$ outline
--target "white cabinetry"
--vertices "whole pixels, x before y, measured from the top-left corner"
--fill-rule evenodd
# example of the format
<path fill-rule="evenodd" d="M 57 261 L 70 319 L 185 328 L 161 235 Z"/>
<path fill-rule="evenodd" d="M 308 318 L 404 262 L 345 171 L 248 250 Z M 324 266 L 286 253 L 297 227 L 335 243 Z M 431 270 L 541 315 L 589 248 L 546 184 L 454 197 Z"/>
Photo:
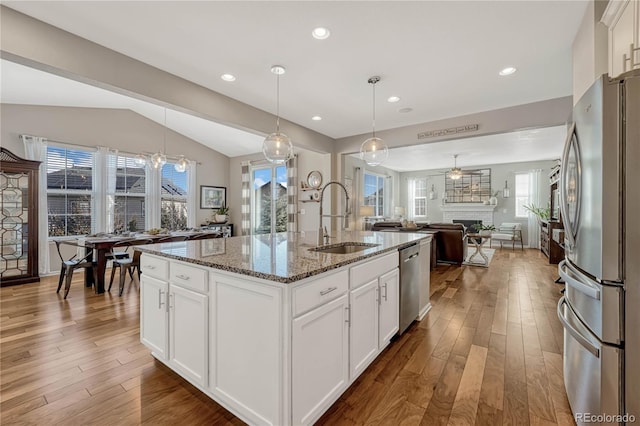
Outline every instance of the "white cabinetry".
<path fill-rule="evenodd" d="M 636 0 L 611 0 L 607 6 L 602 18 L 602 22 L 609 28 L 609 75 L 614 78 L 624 72 L 640 68 L 640 1 Z"/>
<path fill-rule="evenodd" d="M 141 277 L 141 293 L 140 312 L 141 334 L 141 342 L 145 345 L 157 356 L 165 359 L 167 358 L 168 328 L 168 320 L 166 304 L 168 293 L 168 283 L 155 279 L 144 273 Z"/>
<path fill-rule="evenodd" d="M 203 275 L 204 270 L 178 261 L 170 261 L 144 254 L 141 259 L 141 269 L 143 273 L 141 280 L 141 342 L 151 349 L 158 359 L 166 362 L 197 385 L 206 386 L 207 382 L 208 324 L 208 296 L 193 290 L 196 289 L 206 293 L 207 289 L 206 273 Z M 174 280 L 182 280 L 181 284 L 174 282 Z M 173 272 L 169 279 L 169 271 Z"/>
<path fill-rule="evenodd" d="M 294 319 L 292 326 L 292 367 L 293 389 L 292 396 L 293 424 L 311 424 L 343 393 L 349 383 L 348 362 L 349 337 L 348 322 L 348 296 L 343 293 L 340 297 Z"/>
<path fill-rule="evenodd" d="M 349 297 L 351 318 L 349 347 L 350 351 L 350 379 L 353 380 L 359 376 L 389 342 L 390 338 L 398 331 L 399 321 L 398 309 L 399 305 L 398 253 L 394 252 L 370 262 L 352 267 L 350 271 L 350 293 Z"/>

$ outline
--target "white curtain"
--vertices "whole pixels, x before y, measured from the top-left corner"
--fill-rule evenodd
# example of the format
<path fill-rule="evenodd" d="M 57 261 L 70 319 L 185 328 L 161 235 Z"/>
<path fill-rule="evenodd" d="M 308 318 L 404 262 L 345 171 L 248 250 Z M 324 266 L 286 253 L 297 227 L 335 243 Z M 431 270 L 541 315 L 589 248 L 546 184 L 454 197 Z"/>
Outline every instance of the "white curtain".
<path fill-rule="evenodd" d="M 93 202 L 92 215 L 92 232 L 113 232 L 115 228 L 115 197 L 116 181 L 117 159 L 117 150 L 112 150 L 106 147 L 97 147 L 95 158 L 95 166 L 93 170 L 93 194 L 92 198 Z"/>
<path fill-rule="evenodd" d="M 357 220 L 356 229 L 364 229 L 366 220 L 365 218 L 361 216 L 361 212 L 360 209 L 364 202 L 364 188 L 363 190 L 364 182 L 364 170 L 360 167 L 355 167 L 353 175 L 353 182 L 354 212 L 355 218 L 354 222 L 356 222 Z"/>
<path fill-rule="evenodd" d="M 39 273 L 44 275 L 50 272 L 49 246 L 48 237 L 47 181 L 47 142 L 46 138 L 25 135 L 21 135 L 25 149 L 25 155 L 26 159 L 31 160 L 40 161 L 39 175 L 38 202 L 39 207 L 38 216 L 38 243 Z"/>
<path fill-rule="evenodd" d="M 196 169 L 197 161 L 188 161 L 187 174 L 187 228 L 195 228 L 197 225 L 197 216 L 198 206 L 197 202 L 198 198 L 198 193 L 196 177 Z"/>
<path fill-rule="evenodd" d="M 412 179 L 408 179 L 407 183 L 408 192 L 407 196 L 408 204 L 406 212 L 407 220 L 412 221 L 415 219 L 415 213 L 414 209 L 415 203 L 415 197 L 417 180 L 413 178 Z"/>
<path fill-rule="evenodd" d="M 543 202 L 541 202 L 541 195 L 540 193 L 542 170 L 537 169 L 529 171 L 529 200 L 530 204 L 534 204 L 539 207 L 543 207 Z M 537 216 L 530 212 L 528 213 L 528 244 L 530 248 L 540 248 L 540 225 Z"/>
<path fill-rule="evenodd" d="M 249 162 L 243 162 L 241 165 L 241 173 L 242 177 L 241 190 L 241 235 L 251 235 L 251 218 L 250 214 L 251 210 L 251 193 L 250 170 L 250 166 Z"/>
<path fill-rule="evenodd" d="M 146 210 L 146 229 L 156 228 L 160 228 L 161 222 L 161 192 L 162 188 L 161 175 L 161 169 L 156 169 L 147 161 L 146 171 L 147 193 L 145 201 L 146 205 L 145 212 Z"/>

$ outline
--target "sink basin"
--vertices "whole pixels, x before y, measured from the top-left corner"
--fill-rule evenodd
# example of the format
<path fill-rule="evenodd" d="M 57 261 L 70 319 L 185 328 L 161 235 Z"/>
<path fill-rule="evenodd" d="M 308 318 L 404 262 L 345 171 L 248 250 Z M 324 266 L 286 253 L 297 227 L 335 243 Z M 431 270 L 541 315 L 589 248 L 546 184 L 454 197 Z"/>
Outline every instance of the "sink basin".
<path fill-rule="evenodd" d="M 359 252 L 373 247 L 377 247 L 379 244 L 364 243 L 356 242 L 346 242 L 327 246 L 317 247 L 309 249 L 311 251 L 315 251 L 324 253 L 339 254 L 347 254 Z"/>

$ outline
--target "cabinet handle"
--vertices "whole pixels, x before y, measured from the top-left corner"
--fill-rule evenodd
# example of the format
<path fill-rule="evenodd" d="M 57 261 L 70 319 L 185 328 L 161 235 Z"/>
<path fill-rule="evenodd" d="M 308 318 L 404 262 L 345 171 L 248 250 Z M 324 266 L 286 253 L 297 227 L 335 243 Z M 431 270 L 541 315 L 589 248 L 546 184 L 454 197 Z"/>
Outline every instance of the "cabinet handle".
<path fill-rule="evenodd" d="M 177 278 L 184 280 L 185 280 L 185 281 L 190 279 L 190 277 L 182 274 L 178 274 L 180 275 L 176 275 L 176 279 Z"/>
<path fill-rule="evenodd" d="M 158 289 L 158 297 L 159 295 L 158 302 L 158 309 L 161 309 L 164 304 L 162 301 L 162 296 L 164 293 L 165 292 L 160 289 Z"/>
<path fill-rule="evenodd" d="M 351 313 L 350 306 L 346 306 L 345 309 L 347 312 L 347 319 L 345 321 L 350 327 L 351 321 Z"/>
<path fill-rule="evenodd" d="M 381 298 L 382 300 L 381 293 L 381 289 L 382 288 L 378 287 L 376 289 L 376 303 L 377 301 L 378 305 L 381 305 Z"/>
<path fill-rule="evenodd" d="M 154 270 L 155 268 L 155 266 L 151 265 L 145 265 L 146 270 L 147 269 Z"/>
<path fill-rule="evenodd" d="M 385 303 L 388 299 L 387 298 L 387 291 L 388 293 L 387 286 L 387 282 L 385 282 L 384 285 L 384 297 Z"/>
<path fill-rule="evenodd" d="M 335 290 L 337 290 L 337 287 L 331 287 L 324 290 L 320 291 L 320 295 L 323 296 Z"/>
<path fill-rule="evenodd" d="M 173 294 L 169 294 L 169 309 L 173 309 L 174 308 L 174 304 L 172 304 L 172 302 L 174 299 Z"/>

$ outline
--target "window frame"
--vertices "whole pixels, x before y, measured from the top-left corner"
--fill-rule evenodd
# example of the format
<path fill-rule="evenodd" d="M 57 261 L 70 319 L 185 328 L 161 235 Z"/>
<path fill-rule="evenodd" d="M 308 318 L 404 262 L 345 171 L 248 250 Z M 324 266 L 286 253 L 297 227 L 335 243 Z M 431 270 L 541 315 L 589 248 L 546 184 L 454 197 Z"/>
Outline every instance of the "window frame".
<path fill-rule="evenodd" d="M 370 217 L 375 217 L 380 218 L 384 217 L 387 209 L 387 201 L 385 193 L 387 192 L 387 175 L 375 173 L 365 170 L 363 174 L 363 183 L 364 181 L 363 190 L 363 205 L 368 206 L 374 207 L 374 214 Z M 376 183 L 377 193 L 382 188 L 383 194 L 381 197 L 376 194 L 374 204 L 367 204 L 367 200 L 368 196 L 364 194 L 364 188 L 366 188 L 366 181 L 368 175 L 376 178 Z M 379 186 L 380 182 L 382 182 L 382 187 Z M 378 210 L 381 208 L 381 212 Z"/>

